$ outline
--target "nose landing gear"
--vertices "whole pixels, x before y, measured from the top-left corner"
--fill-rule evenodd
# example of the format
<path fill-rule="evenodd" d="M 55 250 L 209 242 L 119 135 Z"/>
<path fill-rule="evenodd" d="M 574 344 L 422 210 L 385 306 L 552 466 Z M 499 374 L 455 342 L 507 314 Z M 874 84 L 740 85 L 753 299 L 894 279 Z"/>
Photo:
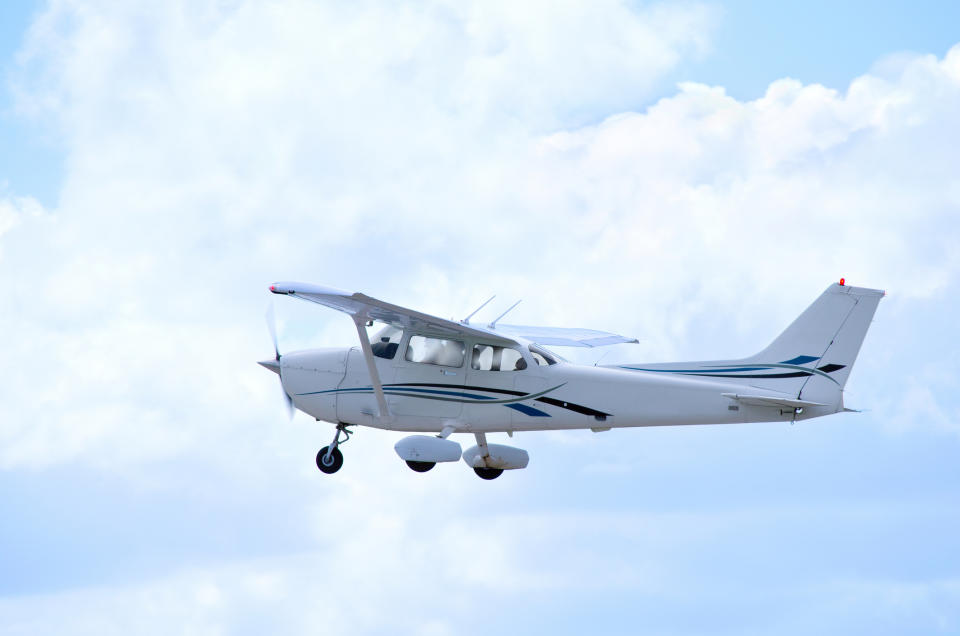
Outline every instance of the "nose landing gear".
<path fill-rule="evenodd" d="M 348 441 L 351 434 L 347 429 L 347 424 L 340 423 L 336 426 L 336 430 L 334 438 L 331 444 L 321 449 L 317 454 L 316 461 L 319 470 L 327 474 L 332 474 L 338 471 L 343 465 L 343 456 L 338 447 L 342 443 Z M 341 434 L 345 436 L 341 440 Z"/>
<path fill-rule="evenodd" d="M 343 456 L 341 452 L 338 448 L 333 448 L 331 452 L 329 445 L 321 449 L 317 455 L 316 462 L 319 469 L 326 474 L 331 474 L 336 472 L 342 467 L 343 461 Z"/>

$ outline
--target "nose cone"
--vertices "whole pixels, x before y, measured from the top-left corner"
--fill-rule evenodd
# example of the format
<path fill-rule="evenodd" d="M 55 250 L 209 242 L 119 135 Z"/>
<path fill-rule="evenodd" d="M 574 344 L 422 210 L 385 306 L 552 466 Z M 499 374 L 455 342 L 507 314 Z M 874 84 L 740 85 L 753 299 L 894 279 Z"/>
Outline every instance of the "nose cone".
<path fill-rule="evenodd" d="M 257 363 L 279 375 L 280 373 L 280 365 L 279 361 L 274 359 L 269 359 L 271 360 L 260 361 Z"/>

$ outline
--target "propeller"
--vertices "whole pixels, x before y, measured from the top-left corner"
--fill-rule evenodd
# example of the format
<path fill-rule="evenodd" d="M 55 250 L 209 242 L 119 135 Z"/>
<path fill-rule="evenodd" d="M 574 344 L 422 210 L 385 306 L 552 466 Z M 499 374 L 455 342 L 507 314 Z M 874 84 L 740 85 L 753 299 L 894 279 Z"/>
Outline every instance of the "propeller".
<path fill-rule="evenodd" d="M 278 346 L 278 342 L 273 303 L 268 305 L 265 317 L 275 353 L 274 360 L 259 361 L 260 365 L 276 373 L 281 377 L 281 387 L 285 401 L 288 417 L 292 419 L 294 412 L 294 405 L 292 399 L 283 386 L 282 381 L 280 360 L 281 356 Z"/>

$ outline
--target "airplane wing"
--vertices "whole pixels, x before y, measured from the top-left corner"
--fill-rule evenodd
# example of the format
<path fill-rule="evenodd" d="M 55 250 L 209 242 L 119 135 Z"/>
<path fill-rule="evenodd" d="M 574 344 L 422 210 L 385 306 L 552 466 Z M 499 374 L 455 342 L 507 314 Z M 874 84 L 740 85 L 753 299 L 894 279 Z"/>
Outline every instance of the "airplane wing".
<path fill-rule="evenodd" d="M 519 343 L 508 335 L 503 335 L 384 302 L 361 293 L 352 293 L 332 288 L 305 283 L 293 282 L 279 282 L 270 286 L 270 291 L 276 294 L 288 295 L 322 305 L 355 316 L 361 316 L 393 325 L 402 328 L 422 329 L 439 335 L 479 337 L 492 344 L 512 346 Z"/>
<path fill-rule="evenodd" d="M 588 329 L 508 325 L 499 325 L 495 325 L 495 330 L 508 335 L 520 337 L 538 344 L 548 346 L 597 347 L 625 343 L 638 343 L 637 339 L 629 338 L 612 333 Z"/>

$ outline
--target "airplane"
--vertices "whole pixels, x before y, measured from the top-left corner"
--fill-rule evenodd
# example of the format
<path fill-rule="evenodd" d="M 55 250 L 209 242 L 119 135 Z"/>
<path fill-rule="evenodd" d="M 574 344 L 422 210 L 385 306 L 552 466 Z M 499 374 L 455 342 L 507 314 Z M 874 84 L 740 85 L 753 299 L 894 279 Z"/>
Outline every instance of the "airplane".
<path fill-rule="evenodd" d="M 629 427 L 760 422 L 793 422 L 845 411 L 843 389 L 884 291 L 850 286 L 842 279 L 831 285 L 766 348 L 749 358 L 695 362 L 588 365 L 571 363 L 546 348 L 555 346 L 598 347 L 638 340 L 596 330 L 497 324 L 509 310 L 484 326 L 469 322 L 491 299 L 461 321 L 444 319 L 359 294 L 300 282 L 279 282 L 269 286 L 272 293 L 310 301 L 350 315 L 356 328 L 360 346 L 305 350 L 280 354 L 272 318 L 268 317 L 275 357 L 258 363 L 279 375 L 291 417 L 295 409 L 336 426 L 332 442 L 317 453 L 316 464 L 324 474 L 336 473 L 344 463 L 340 447 L 351 435 L 350 426 L 415 433 L 396 442 L 395 451 L 413 471 L 427 472 L 440 463 L 463 461 L 482 479 L 493 480 L 505 471 L 526 468 L 530 457 L 522 448 L 487 442 L 487 434 L 526 431 L 588 429 L 597 432 Z M 453 434 L 473 434 L 476 444 L 464 451 Z M 371 336 L 367 329 L 378 322 L 383 326 Z"/>

